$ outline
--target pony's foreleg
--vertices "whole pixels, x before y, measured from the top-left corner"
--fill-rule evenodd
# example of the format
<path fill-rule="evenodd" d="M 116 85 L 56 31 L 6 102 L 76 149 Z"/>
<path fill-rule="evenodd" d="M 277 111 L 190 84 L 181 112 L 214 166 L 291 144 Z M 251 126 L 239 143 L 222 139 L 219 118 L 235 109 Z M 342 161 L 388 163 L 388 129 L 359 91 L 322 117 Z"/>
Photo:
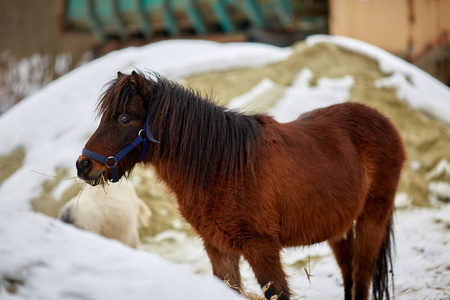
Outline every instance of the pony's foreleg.
<path fill-rule="evenodd" d="M 239 292 L 241 291 L 242 286 L 239 265 L 240 256 L 229 252 L 222 251 L 216 247 L 205 241 L 204 242 L 204 247 L 210 259 L 212 266 L 213 270 L 213 274 L 222 280 L 226 282 L 232 288 Z"/>
<path fill-rule="evenodd" d="M 286 275 L 283 270 L 280 257 L 281 246 L 277 247 L 277 244 L 270 243 L 266 240 L 258 242 L 254 240 L 244 247 L 243 251 L 243 255 L 250 265 L 261 288 L 265 287 L 270 283 L 268 288 L 265 293 L 265 297 L 269 299 L 274 295 L 278 296 L 277 300 L 288 300 L 291 294 L 288 285 L 286 278 Z"/>
<path fill-rule="evenodd" d="M 337 262 L 341 270 L 343 279 L 345 296 L 345 300 L 352 300 L 352 291 L 353 281 L 352 277 L 353 269 L 352 265 L 353 255 L 353 244 L 354 240 L 353 233 L 353 228 L 347 232 L 346 236 L 339 239 L 333 239 L 327 240 L 335 256 Z"/>

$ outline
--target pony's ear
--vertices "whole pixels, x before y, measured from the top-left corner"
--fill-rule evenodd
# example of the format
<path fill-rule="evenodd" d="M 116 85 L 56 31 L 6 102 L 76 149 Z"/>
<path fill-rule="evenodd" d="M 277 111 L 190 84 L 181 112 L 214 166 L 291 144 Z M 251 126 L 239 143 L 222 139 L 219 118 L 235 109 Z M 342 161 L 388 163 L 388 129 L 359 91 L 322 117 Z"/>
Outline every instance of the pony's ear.
<path fill-rule="evenodd" d="M 145 76 L 136 72 L 137 71 L 132 71 L 130 81 L 133 88 L 142 96 L 147 99 L 150 97 L 150 91 L 151 91 L 149 83 L 145 77 Z"/>
<path fill-rule="evenodd" d="M 138 91 L 145 85 L 145 80 L 144 76 L 143 76 L 139 74 L 135 71 L 133 70 L 131 74 L 131 83 L 134 89 Z"/>
<path fill-rule="evenodd" d="M 119 78 L 125 75 L 121 72 L 119 70 L 117 73 L 117 77 Z"/>

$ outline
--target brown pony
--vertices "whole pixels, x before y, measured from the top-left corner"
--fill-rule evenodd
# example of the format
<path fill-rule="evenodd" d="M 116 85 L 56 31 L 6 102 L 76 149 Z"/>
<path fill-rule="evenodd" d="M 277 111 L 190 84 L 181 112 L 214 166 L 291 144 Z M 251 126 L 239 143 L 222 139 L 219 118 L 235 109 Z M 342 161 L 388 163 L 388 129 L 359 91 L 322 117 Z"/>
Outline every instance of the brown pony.
<path fill-rule="evenodd" d="M 131 75 L 118 74 L 108 87 L 98 105 L 101 121 L 99 127 L 87 143 L 77 162 L 78 176 L 93 185 L 109 180 L 116 181 L 123 175 L 127 175 L 141 158 L 144 164 L 153 166 L 157 175 L 177 197 L 180 212 L 202 238 L 215 275 L 239 289 L 241 285 L 239 262 L 241 256 L 248 260 L 261 287 L 272 282 L 264 296 L 278 295 L 280 299 L 289 299 L 291 293 L 280 260 L 280 250 L 284 247 L 302 246 L 327 241 L 332 249 L 342 273 L 346 299 L 368 299 L 371 282 L 373 299 L 389 298 L 389 274 L 392 270 L 391 252 L 394 198 L 405 156 L 401 138 L 389 120 L 373 109 L 357 103 L 340 104 L 308 112 L 293 122 L 281 124 L 269 116 L 260 114 L 250 115 L 241 114 L 216 105 L 193 92 L 156 74 L 145 75 L 133 71 Z"/>

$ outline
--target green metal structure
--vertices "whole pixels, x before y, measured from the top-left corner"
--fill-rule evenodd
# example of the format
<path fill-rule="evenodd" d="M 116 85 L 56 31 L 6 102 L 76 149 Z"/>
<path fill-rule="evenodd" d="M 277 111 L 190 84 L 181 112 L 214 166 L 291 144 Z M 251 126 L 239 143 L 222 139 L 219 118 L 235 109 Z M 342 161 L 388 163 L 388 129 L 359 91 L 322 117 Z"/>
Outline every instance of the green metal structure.
<path fill-rule="evenodd" d="M 310 31 L 319 32 L 326 32 L 328 26 L 327 22 L 328 4 L 326 0 L 169 0 L 61 0 L 64 6 L 62 19 L 64 31 L 85 31 L 94 33 L 99 42 L 103 43 L 112 38 L 123 39 L 137 37 L 150 38 L 163 35 L 173 37 L 190 35 L 227 34 L 233 34 L 238 33 L 248 28 L 280 32 Z"/>

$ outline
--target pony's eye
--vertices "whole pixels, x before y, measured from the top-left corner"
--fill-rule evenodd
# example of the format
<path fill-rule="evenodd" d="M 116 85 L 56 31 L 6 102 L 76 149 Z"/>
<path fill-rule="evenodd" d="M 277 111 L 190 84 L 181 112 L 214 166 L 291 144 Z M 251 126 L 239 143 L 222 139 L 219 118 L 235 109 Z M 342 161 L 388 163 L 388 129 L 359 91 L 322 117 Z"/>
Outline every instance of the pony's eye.
<path fill-rule="evenodd" d="M 130 118 L 127 114 L 122 114 L 124 115 L 120 115 L 118 119 L 118 120 L 122 125 L 126 125 L 130 123 L 131 119 Z"/>

